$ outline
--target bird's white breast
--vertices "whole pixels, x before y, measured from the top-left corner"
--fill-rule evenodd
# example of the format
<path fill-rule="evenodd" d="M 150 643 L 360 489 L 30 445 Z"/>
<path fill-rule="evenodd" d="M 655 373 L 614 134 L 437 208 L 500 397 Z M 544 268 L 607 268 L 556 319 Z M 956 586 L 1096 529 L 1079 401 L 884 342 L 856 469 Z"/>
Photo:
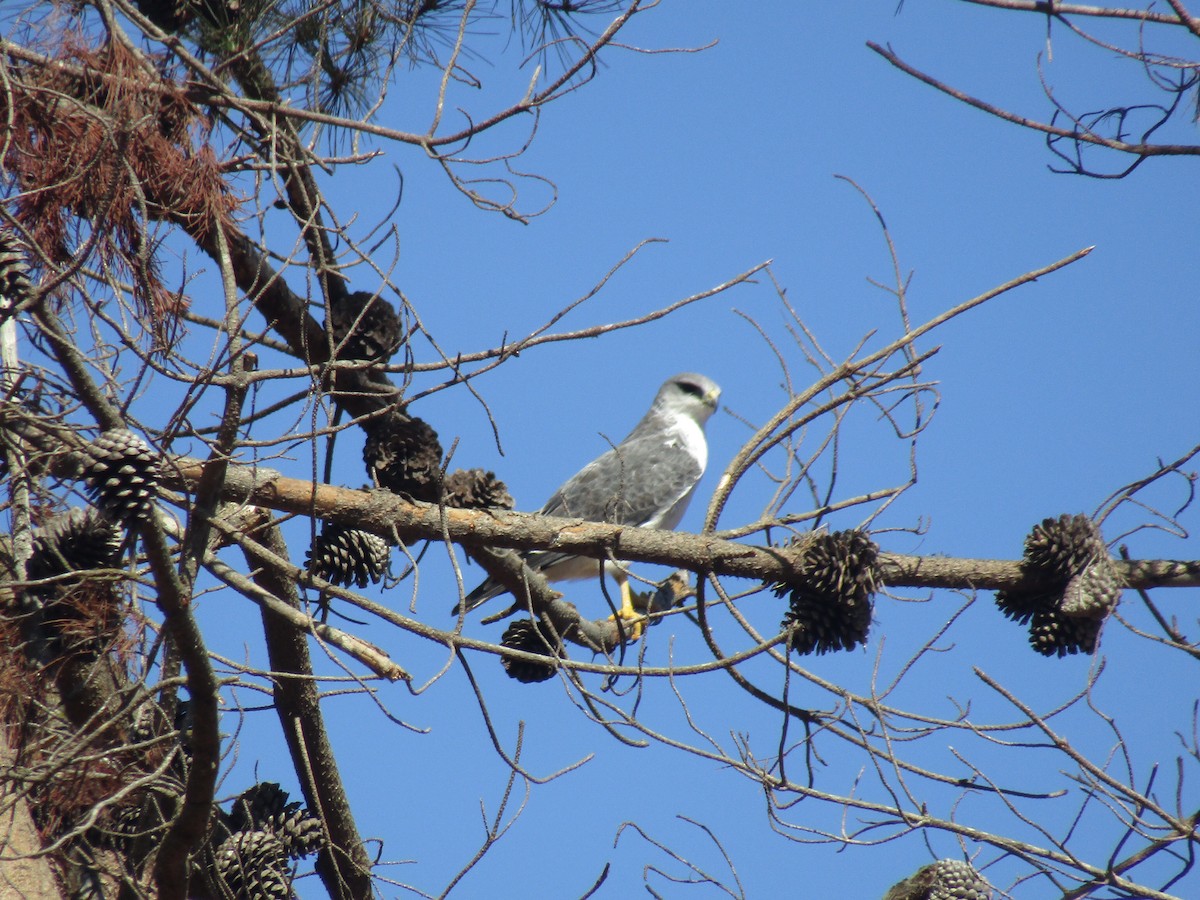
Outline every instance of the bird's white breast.
<path fill-rule="evenodd" d="M 679 417 L 674 423 L 668 438 L 668 445 L 674 445 L 678 446 L 696 461 L 702 473 L 706 467 L 707 461 L 707 444 L 702 427 L 693 420 L 685 417 Z"/>
<path fill-rule="evenodd" d="M 690 418 L 681 416 L 676 418 L 671 424 L 664 439 L 664 446 L 679 451 L 693 459 L 698 467 L 696 479 L 656 515 L 643 523 L 647 527 L 669 529 L 674 529 L 680 522 L 707 463 L 707 444 L 702 427 Z"/>

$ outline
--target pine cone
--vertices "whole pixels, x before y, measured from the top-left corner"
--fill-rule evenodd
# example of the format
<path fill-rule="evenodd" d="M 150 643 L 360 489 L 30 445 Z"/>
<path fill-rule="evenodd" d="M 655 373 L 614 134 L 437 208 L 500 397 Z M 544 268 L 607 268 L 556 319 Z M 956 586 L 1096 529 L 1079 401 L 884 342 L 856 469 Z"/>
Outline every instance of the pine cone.
<path fill-rule="evenodd" d="M 126 853 L 131 849 L 136 839 L 145 832 L 141 822 L 142 807 L 140 803 L 132 806 L 107 806 L 97 820 L 95 825 L 88 831 L 87 837 L 94 846 L 111 849 Z M 160 825 L 158 830 L 165 831 L 166 825 Z"/>
<path fill-rule="evenodd" d="M 137 705 L 132 714 L 129 731 L 129 742 L 136 743 L 150 741 L 164 733 L 168 730 L 163 708 L 155 700 L 147 699 Z"/>
<path fill-rule="evenodd" d="M 1033 570 L 1046 577 L 1067 580 L 1079 571 L 1097 555 L 1107 555 L 1107 549 L 1094 522 L 1084 514 L 1068 515 L 1064 514 L 1056 518 L 1047 518 L 1034 527 L 1025 541 L 1024 561 Z"/>
<path fill-rule="evenodd" d="M 331 316 L 327 326 L 333 336 L 338 360 L 350 359 L 386 362 L 393 354 L 404 338 L 403 325 L 394 307 L 383 297 L 359 290 L 331 304 Z"/>
<path fill-rule="evenodd" d="M 524 683 L 534 683 L 543 682 L 553 677 L 557 670 L 557 659 L 545 655 L 551 651 L 556 655 L 561 654 L 563 647 L 561 641 L 550 631 L 531 619 L 516 619 L 507 627 L 502 637 L 501 646 L 530 653 L 538 654 L 547 658 L 545 663 L 535 662 L 502 655 L 501 662 L 508 676 Z"/>
<path fill-rule="evenodd" d="M 314 817 L 298 802 L 288 803 L 288 795 L 277 783 L 261 782 L 244 791 L 234 802 L 229 817 L 229 827 L 232 832 L 269 832 L 281 842 L 287 855 L 292 858 L 299 858 L 319 850 L 325 844 L 325 834 L 320 821 Z"/>
<path fill-rule="evenodd" d="M 1045 612 L 1054 608 L 1059 592 L 1055 590 L 1033 589 L 1035 590 L 1010 590 L 997 592 L 995 600 L 998 608 L 1004 616 L 1020 624 L 1028 623 L 1035 614 Z"/>
<path fill-rule="evenodd" d="M 245 790 L 234 800 L 230 812 L 230 828 L 235 832 L 261 830 L 273 830 L 270 825 L 274 818 L 284 812 L 289 796 L 278 783 L 268 782 L 260 782 Z"/>
<path fill-rule="evenodd" d="M 399 494 L 404 494 L 425 502 L 437 502 L 441 492 L 441 465 L 442 449 L 435 431 L 425 421 L 397 412 L 392 412 L 364 425 L 367 434 L 363 455 L 369 477 L 380 486 Z"/>
<path fill-rule="evenodd" d="M 1061 612 L 1066 616 L 1103 619 L 1119 600 L 1122 590 L 1121 580 L 1112 559 L 1105 550 L 1102 555 L 1098 555 L 1086 564 L 1082 570 L 1068 581 L 1060 605 Z"/>
<path fill-rule="evenodd" d="M 443 488 L 443 502 L 449 507 L 469 509 L 501 508 L 510 510 L 514 508 L 514 501 L 505 484 L 495 477 L 494 472 L 477 469 L 464 470 L 460 469 L 449 474 L 445 479 Z"/>
<path fill-rule="evenodd" d="M 776 585 L 777 597 L 789 593 L 789 608 L 781 624 L 782 629 L 794 628 L 790 644 L 799 654 L 822 653 L 852 648 L 866 642 L 872 615 L 872 597 L 880 580 L 877 561 L 879 548 L 864 531 L 853 530 L 839 532 L 813 534 L 806 549 L 801 577 L 793 583 Z"/>
<path fill-rule="evenodd" d="M 84 472 L 88 481 L 90 498 L 99 509 L 117 521 L 128 524 L 146 520 L 151 516 L 156 495 L 159 475 L 159 459 L 157 453 L 139 437 L 126 429 L 117 429 L 104 432 L 84 450 Z"/>
<path fill-rule="evenodd" d="M 1095 652 L 1103 618 L 1079 617 L 1068 616 L 1055 609 L 1037 612 L 1032 618 L 1029 631 L 1031 646 L 1041 655 L 1062 657 L 1082 652 L 1088 654 Z"/>
<path fill-rule="evenodd" d="M 997 592 L 996 603 L 1005 616 L 1021 623 L 1029 622 L 1030 642 L 1036 651 L 1046 656 L 1094 652 L 1101 624 L 1119 600 L 1122 588 L 1119 575 L 1096 524 L 1088 516 L 1077 514 L 1045 519 L 1033 528 L 1026 540 L 1021 567 L 1023 574 L 1037 586 Z"/>
<path fill-rule="evenodd" d="M 29 273 L 27 258 L 27 248 L 19 236 L 10 229 L 0 229 L 0 322 L 4 321 L 14 314 L 19 306 L 27 303 L 33 298 L 34 288 Z"/>
<path fill-rule="evenodd" d="M 348 586 L 352 584 L 364 589 L 368 583 L 378 583 L 386 572 L 390 561 L 390 548 L 385 540 L 371 533 L 333 523 L 325 523 L 321 533 L 314 540 L 306 559 L 306 571 L 337 585 Z"/>
<path fill-rule="evenodd" d="M 66 513 L 52 519 L 34 535 L 32 553 L 27 566 L 28 578 L 36 580 L 62 575 L 68 572 L 113 567 L 118 561 L 123 539 L 122 531 L 111 521 L 94 510 L 72 508 Z"/>
<path fill-rule="evenodd" d="M 169 777 L 163 777 L 155 780 L 153 787 L 123 798 L 120 805 L 107 804 L 86 836 L 94 846 L 110 848 L 128 854 L 141 844 L 141 852 L 147 852 L 161 841 L 178 809 L 177 805 L 184 795 L 184 783 Z"/>
<path fill-rule="evenodd" d="M 18 596 L 18 603 L 26 618 L 23 625 L 30 640 L 26 651 L 44 661 L 83 649 L 94 650 L 116 637 L 124 620 L 120 592 L 113 581 L 78 575 L 63 579 L 63 574 L 116 566 L 123 540 L 120 528 L 97 511 L 75 508 L 53 519 L 35 533 L 26 573 L 31 582 L 54 578 L 52 583 L 35 584 Z"/>
<path fill-rule="evenodd" d="M 214 855 L 215 878 L 237 900 L 287 900 L 292 896 L 290 868 L 286 851 L 282 843 L 274 834 L 264 831 L 241 831 L 232 835 L 219 846 Z"/>
<path fill-rule="evenodd" d="M 968 862 L 954 859 L 941 859 L 920 869 L 917 873 L 892 887 L 885 896 L 884 900 L 991 900 L 993 895 L 991 886 Z"/>
<path fill-rule="evenodd" d="M 297 859 L 319 851 L 326 844 L 325 833 L 321 822 L 310 814 L 300 803 L 292 803 L 271 819 L 271 829 L 284 846 L 290 858 Z"/>

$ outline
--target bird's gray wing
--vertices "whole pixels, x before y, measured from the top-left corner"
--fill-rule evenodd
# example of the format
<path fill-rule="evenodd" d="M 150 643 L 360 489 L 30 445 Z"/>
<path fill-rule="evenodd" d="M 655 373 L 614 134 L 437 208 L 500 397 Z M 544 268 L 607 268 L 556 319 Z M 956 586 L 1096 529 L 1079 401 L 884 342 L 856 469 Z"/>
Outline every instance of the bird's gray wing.
<path fill-rule="evenodd" d="M 542 514 L 602 522 L 640 526 L 657 522 L 690 494 L 702 475 L 702 465 L 685 449 L 659 432 L 629 439 L 592 462 L 563 485 L 543 507 Z"/>

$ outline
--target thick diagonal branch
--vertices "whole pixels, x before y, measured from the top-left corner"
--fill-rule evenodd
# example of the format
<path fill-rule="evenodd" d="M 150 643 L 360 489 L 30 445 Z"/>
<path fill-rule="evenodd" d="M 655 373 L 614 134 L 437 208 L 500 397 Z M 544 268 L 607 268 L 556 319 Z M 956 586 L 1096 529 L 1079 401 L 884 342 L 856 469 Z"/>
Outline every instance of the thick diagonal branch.
<path fill-rule="evenodd" d="M 324 723 L 305 632 L 264 606 L 262 617 L 271 671 L 293 677 L 274 678 L 274 704 L 309 809 L 317 812 L 327 831 L 329 846 L 320 853 L 316 869 L 329 895 L 337 900 L 368 900 L 372 895 L 369 859 L 357 828 Z M 298 610 L 300 605 L 294 582 L 281 578 L 270 566 L 258 568 L 253 580 L 261 587 Z M 287 548 L 277 526 L 271 524 L 258 537 L 274 553 L 287 557 Z M 249 558 L 250 566 L 256 567 L 255 559 Z"/>

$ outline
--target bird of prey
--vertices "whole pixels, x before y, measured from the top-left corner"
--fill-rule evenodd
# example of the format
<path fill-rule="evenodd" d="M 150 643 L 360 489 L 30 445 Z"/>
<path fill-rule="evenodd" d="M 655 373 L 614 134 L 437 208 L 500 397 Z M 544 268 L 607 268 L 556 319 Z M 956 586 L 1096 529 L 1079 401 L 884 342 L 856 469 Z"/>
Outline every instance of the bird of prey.
<path fill-rule="evenodd" d="M 716 408 L 721 389 L 711 379 L 696 373 L 682 373 L 667 380 L 658 391 L 650 408 L 626 438 L 576 473 L 553 494 L 539 512 L 543 515 L 576 518 L 590 521 L 671 530 L 678 525 L 708 462 L 704 426 Z M 597 560 L 553 551 L 531 551 L 522 555 L 526 563 L 552 581 L 599 577 L 603 563 Z M 490 577 L 469 593 L 455 609 L 455 613 L 470 611 L 492 597 L 505 593 L 507 589 Z M 641 619 L 633 610 L 627 576 L 618 566 L 606 565 L 621 591 L 621 618 L 635 623 Z"/>

